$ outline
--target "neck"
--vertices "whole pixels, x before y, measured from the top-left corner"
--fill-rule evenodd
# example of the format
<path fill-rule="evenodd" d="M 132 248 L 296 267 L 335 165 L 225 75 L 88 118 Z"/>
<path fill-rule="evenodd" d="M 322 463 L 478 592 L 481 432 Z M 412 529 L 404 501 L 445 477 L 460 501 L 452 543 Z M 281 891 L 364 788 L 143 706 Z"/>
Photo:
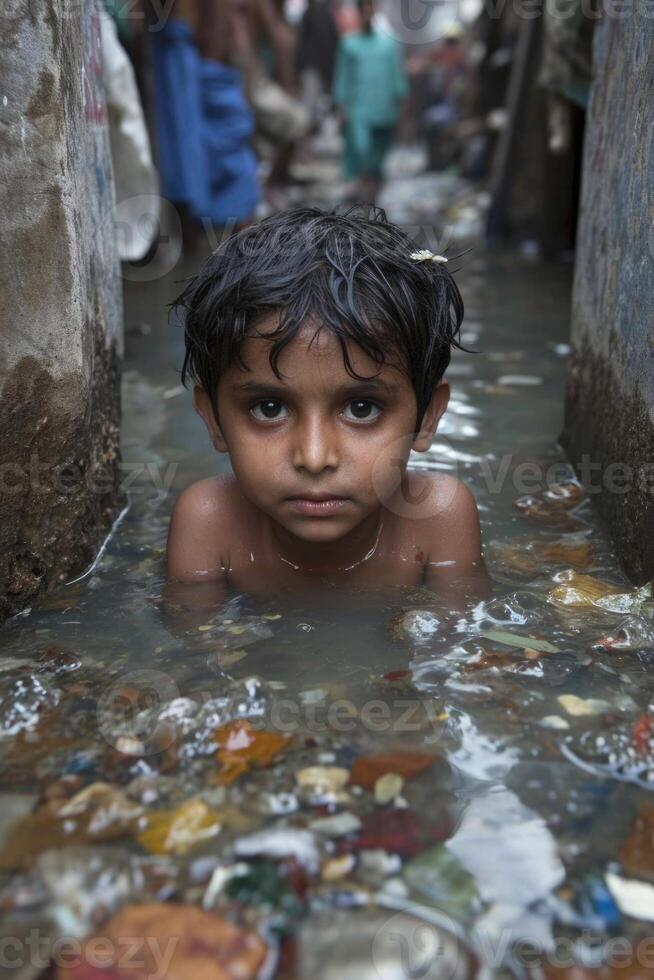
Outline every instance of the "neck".
<path fill-rule="evenodd" d="M 271 525 L 273 543 L 280 560 L 299 571 L 325 575 L 331 573 L 347 571 L 372 558 L 379 541 L 383 525 L 380 507 L 343 538 L 336 541 L 326 542 L 314 542 L 302 540 L 274 521 Z"/>

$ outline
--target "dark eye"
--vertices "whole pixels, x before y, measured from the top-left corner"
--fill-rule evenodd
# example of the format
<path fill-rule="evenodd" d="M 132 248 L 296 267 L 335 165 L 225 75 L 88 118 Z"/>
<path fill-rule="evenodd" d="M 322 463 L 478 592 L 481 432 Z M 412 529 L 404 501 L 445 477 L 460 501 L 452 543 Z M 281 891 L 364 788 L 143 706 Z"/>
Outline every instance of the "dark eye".
<path fill-rule="evenodd" d="M 373 402 L 366 400 L 353 400 L 348 405 L 345 411 L 346 416 L 349 420 L 366 421 L 370 421 L 378 416 L 381 411 L 380 407 Z M 351 411 L 351 415 L 346 414 Z"/>
<path fill-rule="evenodd" d="M 285 412 L 285 408 L 281 402 L 271 399 L 265 399 L 257 403 L 250 410 L 254 418 L 260 421 L 267 421 L 278 420 L 286 415 L 280 413 Z"/>

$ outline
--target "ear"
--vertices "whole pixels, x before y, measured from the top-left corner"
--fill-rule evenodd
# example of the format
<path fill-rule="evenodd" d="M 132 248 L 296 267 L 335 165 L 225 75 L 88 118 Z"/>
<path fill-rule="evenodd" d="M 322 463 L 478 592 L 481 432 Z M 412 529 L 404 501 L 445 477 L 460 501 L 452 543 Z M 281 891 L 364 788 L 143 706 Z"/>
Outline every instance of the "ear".
<path fill-rule="evenodd" d="M 431 447 L 439 422 L 447 407 L 450 396 L 450 383 L 443 379 L 436 388 L 428 405 L 422 420 L 420 432 L 416 436 L 412 445 L 412 450 L 419 452 L 425 452 Z"/>
<path fill-rule="evenodd" d="M 196 411 L 204 421 L 215 449 L 219 452 L 225 453 L 228 452 L 228 448 L 220 428 L 216 420 L 210 398 L 202 386 L 196 385 L 193 391 L 193 404 Z"/>

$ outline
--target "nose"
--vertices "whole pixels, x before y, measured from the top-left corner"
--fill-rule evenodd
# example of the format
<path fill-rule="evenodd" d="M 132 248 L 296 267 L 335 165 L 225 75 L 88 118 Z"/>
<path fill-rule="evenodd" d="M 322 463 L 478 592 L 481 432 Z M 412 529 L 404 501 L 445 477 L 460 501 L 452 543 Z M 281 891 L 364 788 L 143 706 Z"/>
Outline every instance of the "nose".
<path fill-rule="evenodd" d="M 316 413 L 305 418 L 297 424 L 292 452 L 294 467 L 317 475 L 328 468 L 337 468 L 339 459 L 338 438 L 334 425 L 327 421 L 320 414 Z"/>

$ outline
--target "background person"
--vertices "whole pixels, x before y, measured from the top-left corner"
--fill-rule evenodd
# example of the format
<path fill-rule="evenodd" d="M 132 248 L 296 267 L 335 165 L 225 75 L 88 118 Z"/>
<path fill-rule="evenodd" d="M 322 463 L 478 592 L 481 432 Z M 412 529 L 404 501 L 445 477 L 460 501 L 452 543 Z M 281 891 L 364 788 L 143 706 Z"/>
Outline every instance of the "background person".
<path fill-rule="evenodd" d="M 374 0 L 360 0 L 361 30 L 342 37 L 339 45 L 332 96 L 343 117 L 345 137 L 344 170 L 347 177 L 360 179 L 360 192 L 363 199 L 373 202 L 380 188 L 384 161 L 392 145 L 395 129 L 408 88 L 402 52 L 397 42 L 387 34 L 377 30 L 374 23 L 375 9 Z"/>

